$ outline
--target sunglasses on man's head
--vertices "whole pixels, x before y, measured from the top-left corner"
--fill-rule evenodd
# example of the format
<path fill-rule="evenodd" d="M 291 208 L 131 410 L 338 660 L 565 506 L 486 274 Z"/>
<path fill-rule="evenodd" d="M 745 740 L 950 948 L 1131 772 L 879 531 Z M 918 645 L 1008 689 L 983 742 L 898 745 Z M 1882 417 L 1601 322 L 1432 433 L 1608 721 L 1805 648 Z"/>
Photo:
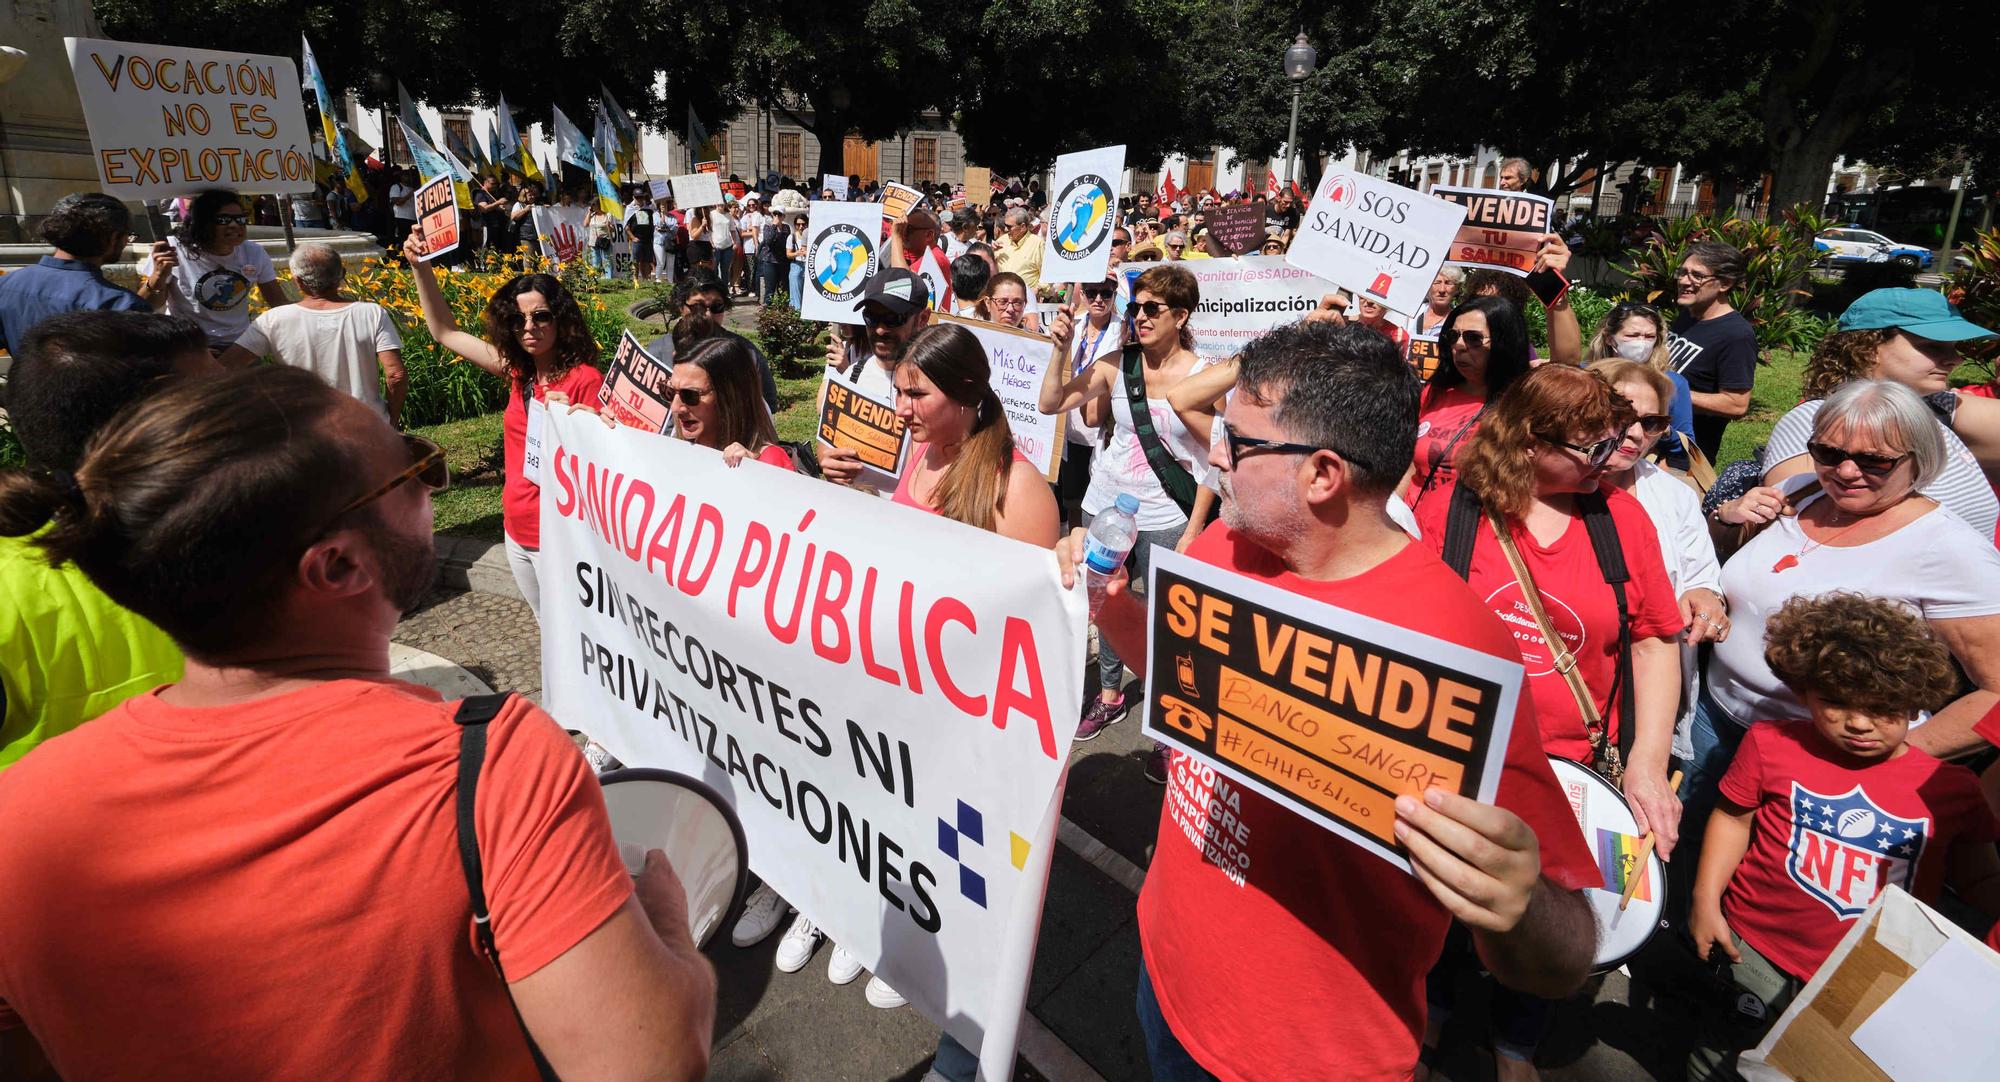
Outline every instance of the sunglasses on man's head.
<path fill-rule="evenodd" d="M 1837 468 L 1844 463 L 1851 460 L 1863 474 L 1874 477 L 1883 477 L 1890 473 L 1905 460 L 1913 456 L 1910 452 L 1893 456 L 1854 452 L 1830 445 L 1816 442 L 1807 442 L 1807 452 L 1815 463 L 1830 468 Z"/>

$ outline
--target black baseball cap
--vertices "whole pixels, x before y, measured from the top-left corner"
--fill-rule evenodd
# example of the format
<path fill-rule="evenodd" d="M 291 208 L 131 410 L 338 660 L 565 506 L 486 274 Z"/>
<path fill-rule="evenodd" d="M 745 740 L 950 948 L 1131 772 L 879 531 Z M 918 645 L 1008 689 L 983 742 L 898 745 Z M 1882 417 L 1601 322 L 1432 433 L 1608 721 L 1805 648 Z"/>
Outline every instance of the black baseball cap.
<path fill-rule="evenodd" d="M 906 317 L 914 312 L 927 309 L 930 302 L 928 287 L 921 277 L 904 268 L 887 268 L 879 271 L 865 281 L 862 298 L 854 306 L 857 311 L 869 304 L 877 304 L 897 315 Z"/>

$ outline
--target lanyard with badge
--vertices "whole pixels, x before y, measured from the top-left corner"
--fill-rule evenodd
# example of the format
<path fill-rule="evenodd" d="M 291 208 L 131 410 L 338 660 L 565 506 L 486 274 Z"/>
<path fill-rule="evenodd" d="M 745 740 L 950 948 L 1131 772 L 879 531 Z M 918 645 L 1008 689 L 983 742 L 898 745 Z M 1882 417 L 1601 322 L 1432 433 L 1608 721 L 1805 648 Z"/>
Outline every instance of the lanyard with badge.
<path fill-rule="evenodd" d="M 1100 329 L 1095 337 L 1086 340 L 1080 332 L 1078 336 L 1079 348 L 1073 363 L 1071 376 L 1079 374 L 1097 359 L 1097 347 L 1109 329 L 1109 322 L 1105 327 Z"/>
<path fill-rule="evenodd" d="M 525 479 L 539 486 L 542 480 L 543 462 L 543 442 L 548 410 L 541 399 L 530 398 L 527 409 L 527 428 L 524 442 L 523 475 Z"/>

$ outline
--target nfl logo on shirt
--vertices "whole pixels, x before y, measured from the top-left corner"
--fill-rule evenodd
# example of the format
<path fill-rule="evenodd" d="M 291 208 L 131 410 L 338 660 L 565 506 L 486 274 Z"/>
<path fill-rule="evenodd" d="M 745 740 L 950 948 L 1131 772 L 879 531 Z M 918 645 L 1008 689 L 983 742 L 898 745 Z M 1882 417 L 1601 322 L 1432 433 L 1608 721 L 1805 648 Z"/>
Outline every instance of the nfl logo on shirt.
<path fill-rule="evenodd" d="M 1887 884 L 1912 890 L 1915 870 L 1928 834 L 1929 818 L 1910 820 L 1893 816 L 1874 803 L 1859 786 L 1837 797 L 1815 793 L 1794 781 L 1791 802 L 1793 825 L 1787 869 L 1794 882 L 1844 920 L 1860 916 Z"/>

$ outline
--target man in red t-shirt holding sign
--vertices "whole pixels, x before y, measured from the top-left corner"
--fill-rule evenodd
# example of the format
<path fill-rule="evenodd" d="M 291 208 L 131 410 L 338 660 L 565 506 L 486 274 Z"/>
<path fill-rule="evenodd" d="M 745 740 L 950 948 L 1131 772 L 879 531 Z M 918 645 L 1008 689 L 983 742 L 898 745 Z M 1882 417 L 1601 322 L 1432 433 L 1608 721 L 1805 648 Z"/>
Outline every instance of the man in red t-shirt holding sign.
<path fill-rule="evenodd" d="M 1413 1076 L 1424 1026 L 1423 984 L 1454 917 L 1470 928 L 1484 964 L 1508 986 L 1541 996 L 1565 996 L 1583 979 L 1595 948 L 1595 924 L 1581 891 L 1602 881 L 1542 752 L 1531 700 L 1520 697 L 1508 739 L 1494 805 L 1435 789 L 1396 801 L 1395 833 L 1415 872 L 1411 874 L 1180 753 L 1174 756 L 1157 848 L 1138 906 L 1143 959 L 1137 1003 L 1155 1078 L 1406 1080 Z M 1219 471 L 1223 518 L 1190 546 L 1187 556 L 1304 596 L 1518 663 L 1512 637 L 1486 606 L 1436 558 L 1389 521 L 1384 504 L 1412 457 L 1419 386 L 1395 346 L 1368 328 L 1304 322 L 1272 331 L 1248 345 L 1211 462 Z M 1097 623 L 1123 657 L 1143 660 L 1147 613 L 1119 581 L 1111 583 Z M 1081 555 L 1081 532 L 1062 552 L 1066 569 Z"/>

